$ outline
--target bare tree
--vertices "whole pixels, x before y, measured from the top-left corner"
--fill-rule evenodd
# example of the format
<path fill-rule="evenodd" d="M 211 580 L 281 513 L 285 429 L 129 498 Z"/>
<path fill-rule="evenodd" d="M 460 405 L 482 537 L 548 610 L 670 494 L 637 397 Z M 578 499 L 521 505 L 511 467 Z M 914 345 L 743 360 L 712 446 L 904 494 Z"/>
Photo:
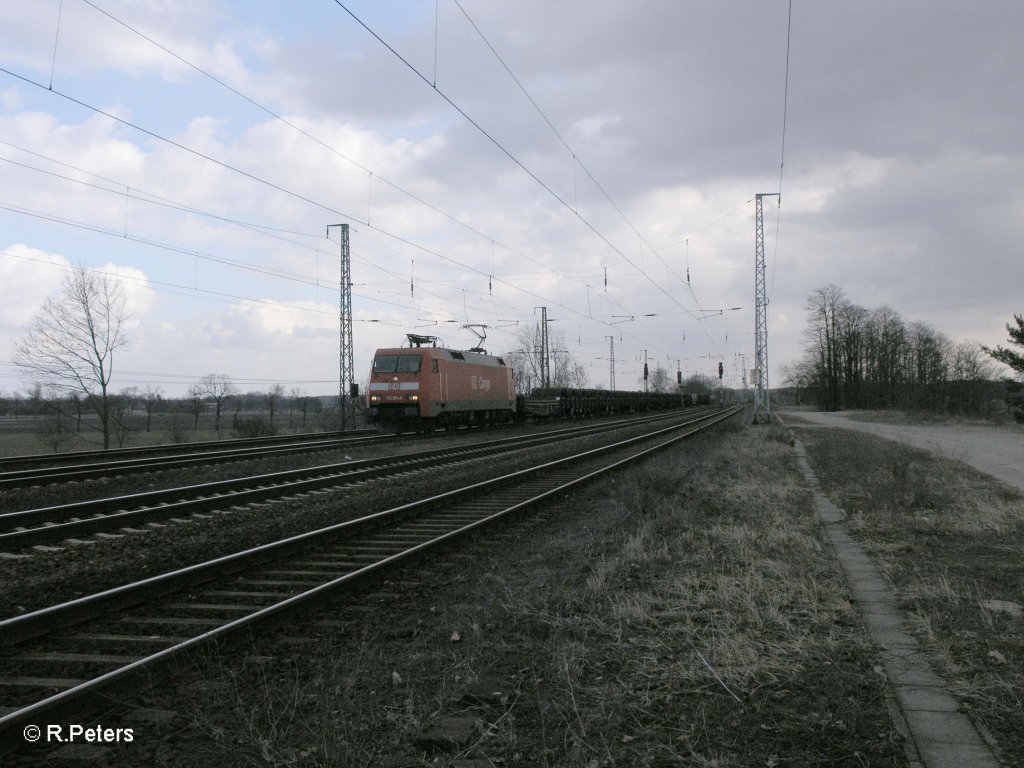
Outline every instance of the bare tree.
<path fill-rule="evenodd" d="M 520 326 L 517 331 L 513 349 L 504 355 L 506 362 L 513 366 L 516 378 L 517 392 L 527 395 L 534 387 L 543 387 L 543 353 L 542 334 L 540 324 L 529 326 Z M 548 338 L 550 387 L 555 388 L 585 388 L 589 382 L 586 367 L 574 359 L 567 349 L 565 333 L 560 329 L 550 329 Z"/>
<path fill-rule="evenodd" d="M 151 429 L 152 416 L 162 399 L 163 391 L 161 387 L 151 384 L 147 384 L 143 392 L 144 404 L 146 418 L 145 425 L 148 433 Z"/>
<path fill-rule="evenodd" d="M 228 374 L 209 374 L 202 377 L 196 386 L 205 395 L 212 399 L 215 405 L 215 429 L 219 432 L 222 407 L 227 399 L 237 393 L 237 388 Z"/>
<path fill-rule="evenodd" d="M 982 345 L 974 341 L 965 341 L 956 345 L 952 351 L 950 371 L 951 381 L 951 393 L 950 402 L 951 410 L 973 415 L 989 415 L 994 394 L 993 381 L 996 377 L 995 366 L 986 354 Z"/>
<path fill-rule="evenodd" d="M 63 281 L 59 295 L 48 299 L 32 321 L 25 336 L 16 346 L 15 359 L 17 364 L 31 371 L 46 383 L 73 394 L 81 394 L 99 419 L 104 448 L 110 448 L 111 426 L 111 407 L 108 392 L 112 374 L 114 353 L 129 342 L 122 329 L 129 316 L 123 288 L 115 277 L 78 266 Z"/>
<path fill-rule="evenodd" d="M 127 438 L 130 433 L 141 428 L 142 420 L 137 414 L 140 397 L 137 387 L 122 388 L 118 394 L 110 398 L 111 422 L 111 431 L 117 442 L 119 448 L 124 447 Z"/>
<path fill-rule="evenodd" d="M 807 398 L 809 392 L 813 386 L 815 374 L 814 359 L 806 355 L 796 363 L 783 365 L 780 368 L 783 382 L 794 390 L 794 405 L 802 405 Z"/>
<path fill-rule="evenodd" d="M 283 384 L 277 383 L 270 386 L 263 397 L 269 411 L 269 420 L 271 429 L 273 429 L 275 412 L 285 394 L 285 388 Z"/>
<path fill-rule="evenodd" d="M 302 427 L 306 427 L 307 414 L 309 406 L 308 398 L 305 391 L 300 387 L 293 387 L 289 392 L 289 427 L 292 427 L 293 414 L 297 408 L 302 414 Z"/>
<path fill-rule="evenodd" d="M 842 363 L 839 327 L 840 316 L 848 303 L 842 289 L 831 284 L 813 291 L 807 300 L 808 324 L 804 332 L 806 349 L 813 357 L 818 371 L 819 399 L 826 410 L 833 411 L 841 409 L 842 389 Z"/>
<path fill-rule="evenodd" d="M 197 383 L 190 386 L 186 393 L 191 405 L 193 416 L 193 431 L 197 431 L 199 419 L 205 408 L 205 401 L 206 393 L 202 385 Z"/>
<path fill-rule="evenodd" d="M 659 364 L 657 364 L 649 379 L 649 391 L 656 393 L 669 393 L 676 389 L 676 384 L 672 381 L 668 371 Z"/>

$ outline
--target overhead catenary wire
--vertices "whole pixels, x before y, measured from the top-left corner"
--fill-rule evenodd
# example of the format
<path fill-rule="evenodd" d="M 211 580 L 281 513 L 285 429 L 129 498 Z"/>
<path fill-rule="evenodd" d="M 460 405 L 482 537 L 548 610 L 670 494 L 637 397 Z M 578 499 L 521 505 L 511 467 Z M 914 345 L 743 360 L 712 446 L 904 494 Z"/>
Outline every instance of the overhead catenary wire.
<path fill-rule="evenodd" d="M 581 316 L 581 317 L 585 317 L 586 315 L 575 310 L 570 307 L 566 307 L 562 302 L 558 301 L 553 301 L 544 297 L 539 296 L 535 293 L 527 291 L 523 291 L 526 295 L 535 296 L 538 300 L 543 301 L 548 304 L 555 306 L 561 306 Z M 239 95 L 265 111 L 272 115 L 278 119 L 282 119 L 282 121 L 286 123 L 288 122 L 279 116 L 268 110 L 266 110 L 263 107 L 242 94 L 229 86 L 225 83 L 220 83 Z M 443 214 L 453 221 L 455 221 L 461 225 L 465 225 L 460 221 L 456 219 L 445 213 L 438 208 L 429 204 L 424 201 L 420 200 L 423 204 L 428 205 L 431 209 Z M 570 280 L 575 278 L 566 273 L 568 271 L 556 270 L 550 270 L 555 274 L 559 276 Z M 693 316 L 692 312 L 670 296 L 668 297 L 682 309 L 684 309 L 685 313 Z M 522 291 L 521 287 L 513 284 L 512 281 L 505 281 L 505 284 L 510 288 L 517 291 Z M 472 267 L 468 267 L 468 265 L 462 264 L 456 260 L 449 259 L 446 260 L 454 264 L 458 265 L 464 269 L 473 269 Z M 501 278 L 495 274 L 495 270 L 492 269 L 488 275 L 489 281 L 492 277 L 496 278 L 494 282 L 501 282 Z M 410 242 L 407 238 L 398 238 L 403 242 L 413 247 L 420 248 L 419 244 Z M 651 274 L 641 269 L 637 269 L 645 279 L 651 280 Z M 380 232 L 388 237 L 394 237 L 393 234 L 384 230 L 374 227 L 375 230 Z M 132 193 L 124 191 L 126 192 L 120 192 L 121 194 L 125 194 L 126 198 L 131 196 L 132 200 L 136 199 Z M 98 8 L 95 3 L 89 2 L 89 0 L 85 0 L 89 5 L 105 13 L 107 13 Z M 587 291 L 593 286 L 588 283 L 581 283 Z M 354 222 L 361 220 L 354 217 L 348 216 L 341 214 Z M 628 263 L 636 269 L 636 265 L 632 261 L 627 258 L 626 261 Z M 220 163 L 222 165 L 226 168 L 233 170 L 237 170 L 226 164 Z M 367 175 L 372 175 L 374 172 L 364 167 L 364 170 L 369 174 Z M 261 179 L 256 179 L 256 177 L 249 174 L 246 174 L 262 183 L 266 183 Z M 337 151 L 322 142 L 319 142 L 332 151 Z M 621 305 L 621 303 L 614 297 L 610 297 L 615 303 Z M 436 253 L 433 255 L 435 255 L 444 260 L 446 257 Z M 479 270 L 473 270 L 477 273 L 482 275 L 486 274 Z M 212 158 L 206 157 L 207 160 L 212 160 L 215 162 L 219 162 Z M 88 108 L 91 108 L 81 102 L 76 102 Z M 319 141 L 311 134 L 307 134 L 313 139 Z M 301 131 L 304 130 L 297 126 L 292 126 Z M 558 200 L 565 206 L 565 201 L 560 199 Z M 316 202 L 311 200 L 307 200 L 307 202 L 311 202 L 313 204 L 317 204 Z M 541 265 L 546 269 L 551 269 L 546 265 Z M 58 92 L 58 94 L 67 98 L 67 96 Z M 508 247 L 500 244 L 499 243 L 500 247 L 506 248 Z M 169 51 L 169 49 L 165 49 L 172 55 L 176 55 Z M 480 234 L 477 230 L 474 230 L 470 227 L 471 230 Z M 516 253 L 511 249 L 507 249 L 511 252 Z M 306 233 L 295 233 L 303 235 Z M 108 114 L 107 117 L 114 117 Z M 154 135 L 151 131 L 149 135 Z M 378 174 L 378 179 L 382 178 Z M 70 99 L 73 101 L 78 101 L 74 99 Z M 699 321 L 701 318 L 695 318 Z M 574 157 L 574 165 L 576 161 Z M 582 170 L 586 170 L 584 166 Z M 400 188 L 396 186 L 396 189 L 400 189 Z M 406 190 L 402 190 L 400 191 L 406 192 Z M 431 249 L 427 249 L 429 253 Z M 260 225 L 253 225 L 256 226 L 262 226 Z M 384 183 L 390 183 L 389 181 Z M 287 191 L 282 189 L 281 187 L 282 191 Z M 601 192 L 604 192 L 603 188 Z M 350 159 L 349 157 L 345 159 Z M 192 251 L 187 251 L 190 253 Z M 536 262 L 539 264 L 541 262 Z M 134 191 L 134 188 L 131 189 Z M 244 171 L 241 173 L 245 173 Z M 596 178 L 594 181 L 596 182 Z"/>
<path fill-rule="evenodd" d="M 782 200 L 788 107 L 788 100 L 790 65 L 791 32 L 792 26 L 792 0 L 788 2 L 784 85 L 781 141 L 779 171 L 777 218 L 772 261 L 772 277 L 768 292 L 769 301 L 773 290 L 777 260 L 779 236 L 781 221 L 781 208 Z"/>
<path fill-rule="evenodd" d="M 122 26 L 163 50 L 174 58 L 229 90 L 245 100 L 249 103 L 287 125 L 298 131 L 334 153 L 338 156 L 350 162 L 368 174 L 368 210 L 366 220 L 368 225 L 370 222 L 370 212 L 372 208 L 372 180 L 374 173 L 373 171 L 332 147 L 312 134 L 284 118 L 280 115 L 254 100 L 235 88 L 229 85 L 222 80 L 209 73 L 145 34 L 101 8 L 95 3 L 90 0 L 82 0 L 96 10 Z M 578 211 L 573 210 L 575 214 L 593 231 L 624 259 L 628 263 L 636 269 L 672 301 L 703 326 L 700 318 L 677 301 L 661 287 L 661 285 L 653 280 L 652 276 L 647 273 L 642 266 L 639 267 L 623 253 L 612 244 L 583 217 L 578 216 Z M 490 43 L 483 35 L 479 28 L 468 15 L 463 7 L 459 4 L 459 8 L 492 50 L 496 56 L 534 105 L 535 107 L 563 143 L 570 151 L 573 155 L 573 162 L 574 166 L 573 171 L 575 178 L 575 166 L 578 159 L 568 146 L 568 145 L 543 113 L 543 112 L 514 75 L 504 62 Z M 594 176 L 584 164 L 580 163 L 581 166 L 602 193 L 619 213 L 631 228 L 636 232 L 641 243 L 641 256 L 643 251 L 643 244 L 646 244 L 653 251 L 649 243 L 646 242 L 641 234 Z M 407 195 L 468 229 L 481 236 L 485 236 L 477 230 L 451 215 L 425 201 L 392 182 L 385 180 L 385 182 Z M 436 91 L 436 65 L 437 43 L 438 11 L 435 6 L 435 74 L 433 83 L 431 85 Z M 554 194 L 550 188 L 545 185 L 534 175 L 520 163 L 518 164 L 546 188 L 549 193 Z M 668 264 L 656 253 L 658 257 L 670 272 L 674 272 Z M 693 291 L 691 286 L 690 291 L 691 295 L 698 307 L 700 306 Z M 508 249 L 511 252 L 534 261 L 531 257 L 520 254 L 512 249 Z M 568 279 L 573 279 L 555 270 L 553 270 L 555 274 Z M 568 207 L 567 203 L 557 195 L 554 195 L 562 204 Z M 481 130 L 479 126 L 463 112 L 467 119 Z M 586 284 L 585 286 L 588 292 L 593 286 Z M 427 80 L 418 70 L 417 73 L 422 79 Z M 387 48 L 398 55 L 392 48 L 385 43 Z M 714 341 L 708 335 L 708 341 L 714 345 Z M 339 5 L 352 15 L 341 3 L 336 3 Z M 548 269 L 549 267 L 537 261 L 538 264 Z M 403 57 L 398 57 L 409 66 Z M 484 132 L 493 142 L 495 140 Z M 354 217 L 346 216 L 346 218 L 351 218 L 355 221 Z M 444 94 L 440 94 L 450 102 Z M 376 37 L 372 30 L 368 30 Z M 704 329 L 706 336 L 708 330 Z M 451 104 L 457 109 L 457 105 Z M 504 149 L 499 143 L 498 146 Z"/>
<path fill-rule="evenodd" d="M 93 232 L 134 242 L 187 256 L 269 276 L 317 286 L 336 293 L 339 288 L 329 283 L 321 283 L 318 276 L 313 278 L 271 269 L 257 267 L 181 246 L 161 242 L 66 218 L 31 210 L 11 204 L 0 203 L 1 209 Z M 123 194 L 118 190 L 112 190 L 58 174 L 42 171 L 51 175 L 118 195 Z M 354 256 L 365 265 L 393 275 L 396 274 L 383 268 L 373 260 L 360 258 L 357 252 Z M 171 205 L 169 207 L 200 215 L 207 215 L 206 213 L 190 207 Z M 432 291 L 421 290 L 421 292 L 434 297 L 444 303 L 457 304 Z M 401 307 L 406 305 L 399 303 L 389 302 L 363 294 L 356 295 L 380 303 L 386 303 Z M 259 226 L 246 222 L 241 222 L 210 214 L 215 218 L 232 223 L 237 223 L 244 226 Z M 195 283 L 191 287 L 179 286 L 192 291 L 202 292 Z M 267 306 L 278 308 L 279 305 L 273 302 L 264 302 Z M 118 183 L 105 178 L 108 183 Z M 456 305 L 464 309 L 464 303 Z M 515 311 L 515 307 L 508 307 L 510 311 Z M 33 170 L 43 170 L 26 166 Z M 327 315 L 333 313 L 318 312 Z"/>
<path fill-rule="evenodd" d="M 210 156 L 111 113 L 55 89 L 48 89 L 40 83 L 0 66 L 0 71 L 30 85 L 40 88 L 68 101 L 179 149 L 185 152 L 256 182 L 293 197 L 335 215 L 365 226 L 413 248 L 481 275 L 488 275 L 485 271 L 459 261 L 418 243 L 372 224 L 364 224 L 359 218 L 341 211 L 244 170 Z M 522 292 L 538 300 L 561 307 L 582 317 L 586 315 L 557 301 L 521 287 L 506 283 L 509 287 Z"/>
<path fill-rule="evenodd" d="M 573 211 L 578 216 L 578 211 L 575 202 L 575 171 L 577 166 L 582 169 L 609 203 L 638 237 L 641 243 L 641 254 L 643 245 L 647 245 L 650 250 L 654 250 L 622 209 L 605 189 L 554 125 L 480 28 L 458 0 L 452 0 L 495 57 L 531 104 L 571 156 L 573 163 L 573 174 L 574 200 Z M 655 253 L 668 270 L 673 271 L 670 265 L 655 251 Z"/>
<path fill-rule="evenodd" d="M 577 211 L 561 196 L 556 192 L 451 98 L 402 55 L 340 0 L 333 1 L 379 42 L 423 82 L 436 93 L 503 154 L 507 157 L 552 197 L 578 219 L 596 236 L 612 250 L 639 272 L 643 273 L 642 269 L 619 248 L 615 245 L 591 222 Z M 663 286 L 652 278 L 648 278 L 650 283 L 673 303 L 685 310 L 687 309 L 674 297 L 665 290 Z M 697 320 L 697 315 L 693 312 L 692 317 Z"/>
<path fill-rule="evenodd" d="M 353 221 L 363 221 L 369 225 L 372 205 L 372 187 L 373 179 L 388 186 L 470 232 L 501 247 L 517 256 L 524 258 L 550 270 L 553 274 L 562 275 L 536 259 L 497 241 L 460 218 L 444 210 L 337 149 L 322 139 L 249 96 L 116 16 L 90 0 L 82 1 L 114 22 L 163 51 L 181 63 L 242 99 L 252 106 L 285 125 L 367 174 L 367 215 L 365 220 L 342 214 Z"/>

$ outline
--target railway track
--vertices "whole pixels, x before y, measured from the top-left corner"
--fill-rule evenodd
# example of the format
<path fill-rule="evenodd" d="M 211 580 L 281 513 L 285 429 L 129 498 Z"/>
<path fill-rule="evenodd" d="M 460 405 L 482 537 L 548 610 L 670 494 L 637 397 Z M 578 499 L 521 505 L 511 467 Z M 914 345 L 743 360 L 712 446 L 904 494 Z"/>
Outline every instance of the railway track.
<path fill-rule="evenodd" d="M 111 589 L 0 622 L 0 714 L 0 744 L 12 750 L 26 745 L 23 736 L 30 725 L 68 722 L 104 708 L 153 682 L 185 654 L 209 643 L 234 641 L 292 612 L 346 592 L 392 566 L 426 554 L 476 532 L 514 513 L 711 427 L 741 411 L 735 407 L 556 460 L 396 507 Z"/>
<path fill-rule="evenodd" d="M 59 454 L 35 454 L 0 458 L 0 471 L 48 466 L 70 462 L 82 464 L 150 456 L 185 455 L 192 452 L 223 449 L 276 446 L 299 442 L 306 442 L 329 439 L 370 436 L 380 433 L 377 429 L 360 429 L 343 433 L 311 432 L 250 438 L 236 438 L 113 449 L 63 452 Z"/>
<path fill-rule="evenodd" d="M 194 514 L 235 508 L 301 493 L 393 477 L 397 474 L 454 465 L 506 453 L 620 429 L 625 425 L 636 425 L 678 417 L 659 414 L 652 417 L 562 429 L 534 435 L 503 438 L 468 445 L 454 444 L 440 449 L 380 458 L 351 461 L 160 490 L 77 502 L 0 514 L 0 552 L 12 552 L 34 546 L 48 546 L 67 540 L 77 544 L 83 537 L 126 529 L 130 533 L 138 533 L 141 526 L 171 519 L 182 519 Z M 687 415 L 696 417 L 702 411 L 688 411 Z"/>
<path fill-rule="evenodd" d="M 342 448 L 370 446 L 396 439 L 394 434 L 382 434 L 373 429 L 366 434 L 287 441 L 283 444 L 268 443 L 260 444 L 244 441 L 247 445 L 206 449 L 182 454 L 179 449 L 177 453 L 165 452 L 155 455 L 136 455 L 116 459 L 100 460 L 95 456 L 90 460 L 74 464 L 59 464 L 51 466 L 33 466 L 0 471 L 0 491 L 46 484 L 94 480 L 126 474 L 185 468 L 296 454 L 335 450 Z M 212 443 L 216 447 L 224 443 Z"/>

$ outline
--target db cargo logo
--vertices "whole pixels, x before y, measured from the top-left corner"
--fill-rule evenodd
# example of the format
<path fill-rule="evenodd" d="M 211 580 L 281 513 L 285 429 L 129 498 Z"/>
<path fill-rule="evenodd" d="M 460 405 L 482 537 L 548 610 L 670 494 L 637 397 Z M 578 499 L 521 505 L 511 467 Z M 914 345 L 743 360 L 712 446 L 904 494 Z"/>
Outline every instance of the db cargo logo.
<path fill-rule="evenodd" d="M 490 380 L 474 375 L 471 378 L 471 388 L 485 391 L 489 391 L 491 384 Z"/>

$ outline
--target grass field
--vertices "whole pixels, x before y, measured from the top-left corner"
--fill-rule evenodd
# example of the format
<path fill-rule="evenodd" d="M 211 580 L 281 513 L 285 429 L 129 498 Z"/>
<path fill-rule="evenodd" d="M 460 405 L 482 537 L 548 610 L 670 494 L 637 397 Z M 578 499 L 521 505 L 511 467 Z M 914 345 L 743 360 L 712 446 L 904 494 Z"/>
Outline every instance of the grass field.
<path fill-rule="evenodd" d="M 849 527 L 896 585 L 903 609 L 909 614 L 913 631 L 925 644 L 938 669 L 949 679 L 971 717 L 995 736 L 1009 765 L 1024 765 L 1024 615 L 1020 614 L 1024 593 L 1024 497 L 958 461 L 847 430 L 796 427 L 793 431 L 799 436 L 828 496 L 850 514 Z"/>
<path fill-rule="evenodd" d="M 907 763 L 885 706 L 885 680 L 873 670 L 876 660 L 830 552 L 824 547 L 784 429 L 750 427 L 738 421 L 716 436 L 699 439 L 546 508 L 544 522 L 515 529 L 500 543 L 474 543 L 423 576 L 410 570 L 368 596 L 368 609 L 338 609 L 317 618 L 330 622 L 256 642 L 245 664 L 232 655 L 211 655 L 200 663 L 205 686 L 185 699 L 158 703 L 188 715 L 188 722 L 151 751 L 131 751 L 140 764 L 297 765 L 435 765 L 580 767 L 619 766 L 901 766 Z"/>
<path fill-rule="evenodd" d="M 45 434 L 40 432 L 25 432 L 0 434 L 0 458 L 39 454 L 50 454 L 57 455 L 71 451 L 102 450 L 102 435 L 98 431 L 92 430 L 68 436 L 60 441 L 58 449 L 54 450 L 55 443 Z M 195 442 L 222 440 L 239 437 L 238 432 L 225 425 L 220 431 L 210 428 L 193 429 L 189 426 L 174 432 L 162 429 L 140 430 L 128 433 L 122 447 L 113 439 L 111 448 L 128 448 L 144 446 L 185 444 Z M 286 428 L 279 428 L 277 434 L 288 434 L 307 430 Z M 309 431 L 316 429 L 310 426 Z"/>

